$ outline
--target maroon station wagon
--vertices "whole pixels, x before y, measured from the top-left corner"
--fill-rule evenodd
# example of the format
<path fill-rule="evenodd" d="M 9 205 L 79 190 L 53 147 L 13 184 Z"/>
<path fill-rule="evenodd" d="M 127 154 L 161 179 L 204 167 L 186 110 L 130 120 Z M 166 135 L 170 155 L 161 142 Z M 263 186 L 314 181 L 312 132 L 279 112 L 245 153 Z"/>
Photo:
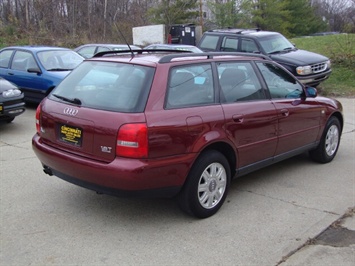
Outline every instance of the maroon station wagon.
<path fill-rule="evenodd" d="M 33 148 L 47 174 L 53 175 L 80 186 L 102 193 L 127 196 L 177 197 L 180 207 L 186 212 L 201 219 L 217 213 L 226 198 L 231 179 L 304 152 L 309 152 L 311 158 L 321 163 L 329 163 L 335 156 L 339 146 L 343 125 L 342 106 L 338 101 L 318 96 L 315 88 L 305 86 L 281 66 L 258 55 L 230 53 L 206 53 L 196 54 L 171 52 L 167 53 L 141 50 L 126 54 L 110 56 L 110 52 L 105 52 L 86 60 L 64 79 L 38 106 L 36 114 L 37 133 L 33 137 Z"/>

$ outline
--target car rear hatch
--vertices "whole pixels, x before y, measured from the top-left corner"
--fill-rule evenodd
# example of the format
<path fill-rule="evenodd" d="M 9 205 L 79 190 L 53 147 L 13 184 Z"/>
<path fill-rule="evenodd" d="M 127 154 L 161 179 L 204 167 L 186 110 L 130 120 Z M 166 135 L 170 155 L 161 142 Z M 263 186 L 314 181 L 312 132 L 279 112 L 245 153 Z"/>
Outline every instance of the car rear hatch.
<path fill-rule="evenodd" d="M 154 72 L 154 68 L 125 64 L 89 61 L 84 63 L 72 72 L 41 104 L 37 114 L 39 122 L 38 129 L 43 143 L 64 151 L 85 157 L 106 162 L 110 162 L 115 159 L 118 133 L 122 125 L 145 123 L 144 111 Z"/>

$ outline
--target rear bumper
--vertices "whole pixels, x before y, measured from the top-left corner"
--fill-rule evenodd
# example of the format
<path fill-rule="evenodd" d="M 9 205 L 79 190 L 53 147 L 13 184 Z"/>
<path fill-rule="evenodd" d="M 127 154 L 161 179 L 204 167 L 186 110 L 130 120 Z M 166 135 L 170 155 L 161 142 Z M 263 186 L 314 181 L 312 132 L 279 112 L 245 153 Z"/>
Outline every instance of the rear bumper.
<path fill-rule="evenodd" d="M 109 163 L 95 161 L 56 149 L 43 143 L 37 133 L 32 140 L 32 146 L 35 153 L 41 162 L 46 173 L 54 175 L 69 182 L 101 193 L 120 196 L 168 197 L 173 197 L 179 192 L 185 181 L 191 162 L 193 162 L 195 155 L 191 154 L 186 156 L 181 156 L 167 159 L 145 160 L 118 158 Z"/>

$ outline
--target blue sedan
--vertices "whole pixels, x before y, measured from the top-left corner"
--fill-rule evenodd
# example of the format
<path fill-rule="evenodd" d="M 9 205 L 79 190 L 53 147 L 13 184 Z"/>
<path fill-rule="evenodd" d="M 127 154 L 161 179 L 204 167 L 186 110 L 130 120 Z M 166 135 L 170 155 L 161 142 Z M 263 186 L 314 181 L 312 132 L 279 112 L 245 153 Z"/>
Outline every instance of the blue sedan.
<path fill-rule="evenodd" d="M 0 50 L 0 76 L 14 83 L 24 92 L 25 100 L 27 102 L 39 103 L 52 89 L 60 83 L 62 79 L 70 73 L 70 71 L 82 62 L 85 59 L 72 50 L 66 48 L 45 46 L 12 46 Z"/>

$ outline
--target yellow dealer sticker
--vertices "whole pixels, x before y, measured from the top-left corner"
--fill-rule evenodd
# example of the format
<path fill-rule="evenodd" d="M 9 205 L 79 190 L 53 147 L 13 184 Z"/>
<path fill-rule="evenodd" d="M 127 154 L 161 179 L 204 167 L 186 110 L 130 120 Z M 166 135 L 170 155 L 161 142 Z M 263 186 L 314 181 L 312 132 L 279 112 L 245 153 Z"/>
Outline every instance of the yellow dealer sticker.
<path fill-rule="evenodd" d="M 82 142 L 82 133 L 83 133 L 82 129 L 73 127 L 66 125 L 61 125 L 59 129 L 60 135 L 59 133 L 60 139 L 60 140 L 64 141 L 64 142 L 72 144 L 76 146 L 81 146 Z"/>

